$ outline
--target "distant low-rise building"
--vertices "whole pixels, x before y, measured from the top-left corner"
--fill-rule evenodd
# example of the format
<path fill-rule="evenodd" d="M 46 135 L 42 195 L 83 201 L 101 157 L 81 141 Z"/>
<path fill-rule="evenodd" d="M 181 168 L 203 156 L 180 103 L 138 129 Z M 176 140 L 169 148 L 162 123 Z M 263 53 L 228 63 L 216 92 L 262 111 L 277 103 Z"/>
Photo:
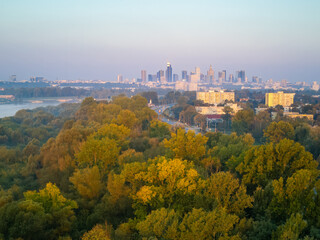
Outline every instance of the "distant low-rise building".
<path fill-rule="evenodd" d="M 267 109 L 269 108 L 259 107 L 257 108 L 255 108 L 255 113 L 258 114 L 261 112 L 269 110 Z"/>
<path fill-rule="evenodd" d="M 175 90 L 189 91 L 188 90 L 188 82 L 184 81 L 186 80 L 182 80 L 180 81 L 176 81 L 175 84 Z"/>
<path fill-rule="evenodd" d="M 312 121 L 314 117 L 313 114 L 301 114 L 297 112 L 284 112 L 283 115 L 287 117 L 294 118 L 307 118 L 307 119 Z"/>
<path fill-rule="evenodd" d="M 198 83 L 194 82 L 190 82 L 188 85 L 188 91 L 197 91 L 198 89 Z"/>
<path fill-rule="evenodd" d="M 223 106 L 196 106 L 195 108 L 197 112 L 203 115 L 221 115 L 225 114 L 224 109 L 225 106 L 230 106 L 228 107 L 232 108 L 233 112 L 232 114 L 236 114 L 238 111 L 242 110 L 242 108 L 236 104 L 232 103 L 230 103 Z"/>
<path fill-rule="evenodd" d="M 318 83 L 317 82 L 313 82 L 312 85 L 311 89 L 315 91 L 318 91 L 319 89 L 320 88 Z"/>
<path fill-rule="evenodd" d="M 285 93 L 281 91 L 280 91 L 276 93 L 266 93 L 265 98 L 265 104 L 269 107 L 274 107 L 278 105 L 280 105 L 284 107 L 290 106 L 292 105 L 294 101 L 294 97 L 295 93 Z"/>
<path fill-rule="evenodd" d="M 15 99 L 15 96 L 13 95 L 0 95 L 0 99 L 13 100 Z"/>
<path fill-rule="evenodd" d="M 214 91 L 211 91 L 207 92 L 197 92 L 196 98 L 197 100 L 201 100 L 205 103 L 212 104 L 218 104 L 223 103 L 228 100 L 234 102 L 235 100 L 235 96 L 234 92 L 228 92 L 220 91 L 218 92 Z"/>

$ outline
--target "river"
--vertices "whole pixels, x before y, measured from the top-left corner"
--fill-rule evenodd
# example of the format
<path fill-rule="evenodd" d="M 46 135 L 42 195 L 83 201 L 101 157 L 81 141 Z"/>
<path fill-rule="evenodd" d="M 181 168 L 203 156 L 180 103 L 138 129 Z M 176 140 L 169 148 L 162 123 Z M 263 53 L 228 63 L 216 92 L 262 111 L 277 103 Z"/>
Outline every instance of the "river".
<path fill-rule="evenodd" d="M 60 104 L 65 102 L 70 103 L 76 103 L 81 101 L 81 99 L 74 97 L 60 97 L 58 98 L 36 98 L 24 99 L 20 102 L 10 103 L 0 104 L 0 118 L 14 116 L 16 112 L 22 109 L 34 109 L 40 107 L 52 106 L 56 106 Z"/>

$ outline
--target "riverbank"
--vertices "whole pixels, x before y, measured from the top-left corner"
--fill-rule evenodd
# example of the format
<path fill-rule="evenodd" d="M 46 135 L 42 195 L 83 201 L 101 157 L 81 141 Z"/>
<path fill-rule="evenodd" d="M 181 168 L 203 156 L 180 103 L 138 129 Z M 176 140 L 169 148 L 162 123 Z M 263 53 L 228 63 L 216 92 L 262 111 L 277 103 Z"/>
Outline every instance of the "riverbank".
<path fill-rule="evenodd" d="M 10 103 L 8 103 L 0 104 L 0 118 L 14 116 L 16 112 L 22 109 L 34 109 L 39 107 L 56 106 L 63 103 L 78 103 L 82 101 L 83 100 L 82 98 L 72 97 L 51 97 L 49 98 L 25 98 L 20 100 L 22 101 L 17 101 Z"/>

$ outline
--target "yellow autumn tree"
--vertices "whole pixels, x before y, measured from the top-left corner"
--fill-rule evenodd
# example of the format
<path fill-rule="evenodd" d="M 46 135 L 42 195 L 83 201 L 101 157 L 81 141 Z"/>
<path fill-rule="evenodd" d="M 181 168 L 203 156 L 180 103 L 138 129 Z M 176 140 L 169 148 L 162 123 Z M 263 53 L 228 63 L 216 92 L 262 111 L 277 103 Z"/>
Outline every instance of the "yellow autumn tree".
<path fill-rule="evenodd" d="M 106 222 L 104 226 L 100 224 L 99 224 L 95 226 L 89 231 L 84 234 L 81 238 L 81 240 L 111 240 L 111 235 L 112 227 L 111 228 Z"/>
<path fill-rule="evenodd" d="M 218 208 L 224 208 L 227 212 L 232 213 L 239 215 L 243 215 L 246 208 L 252 207 L 253 198 L 246 193 L 246 187 L 239 184 L 239 180 L 235 177 L 229 172 L 219 172 L 214 174 L 208 179 L 206 181 L 205 195 L 210 199 L 211 198 L 215 199 Z"/>
<path fill-rule="evenodd" d="M 56 185 L 51 183 L 47 183 L 46 187 L 42 189 L 39 192 L 35 191 L 28 191 L 24 193 L 24 198 L 25 196 L 26 201 L 30 201 L 35 203 L 39 205 L 44 209 L 44 213 L 48 215 L 47 226 L 52 232 L 51 236 L 56 236 L 55 239 L 59 237 L 57 236 L 62 236 L 67 233 L 71 230 L 72 224 L 76 220 L 75 214 L 73 209 L 75 209 L 78 207 L 76 202 L 72 200 L 66 199 L 61 193 L 59 189 Z"/>
<path fill-rule="evenodd" d="M 171 139 L 167 140 L 168 139 L 164 139 L 163 144 L 166 148 L 170 149 L 170 150 L 175 158 L 179 158 L 187 160 L 191 160 L 197 162 L 205 156 L 206 152 L 206 143 L 208 139 L 208 138 L 199 134 L 196 135 L 194 131 L 189 131 L 186 133 L 184 129 L 179 129 L 178 128 L 177 133 L 172 133 L 171 135 Z"/>
<path fill-rule="evenodd" d="M 166 207 L 170 206 L 174 208 L 181 209 L 188 208 L 196 194 L 200 192 L 203 186 L 203 182 L 200 178 L 199 173 L 194 168 L 193 163 L 185 160 L 177 159 L 167 159 L 164 157 L 160 157 L 149 161 L 149 165 L 146 172 L 142 172 L 136 175 L 136 178 L 143 181 L 143 186 L 132 196 L 137 205 L 136 206 L 140 205 L 147 206 L 153 209 L 161 207 Z"/>
<path fill-rule="evenodd" d="M 120 152 L 120 148 L 117 144 L 115 140 L 106 138 L 100 140 L 93 137 L 95 136 L 90 136 L 87 140 L 83 145 L 80 150 L 80 152 L 76 155 L 79 167 L 89 167 L 98 166 L 101 171 L 106 171 L 111 169 L 109 168 L 115 164 Z"/>
<path fill-rule="evenodd" d="M 92 199 L 97 198 L 100 194 L 100 193 L 102 186 L 101 178 L 99 169 L 96 165 L 91 168 L 77 169 L 74 173 L 72 177 L 70 177 L 70 182 L 72 182 L 81 196 L 88 199 Z"/>

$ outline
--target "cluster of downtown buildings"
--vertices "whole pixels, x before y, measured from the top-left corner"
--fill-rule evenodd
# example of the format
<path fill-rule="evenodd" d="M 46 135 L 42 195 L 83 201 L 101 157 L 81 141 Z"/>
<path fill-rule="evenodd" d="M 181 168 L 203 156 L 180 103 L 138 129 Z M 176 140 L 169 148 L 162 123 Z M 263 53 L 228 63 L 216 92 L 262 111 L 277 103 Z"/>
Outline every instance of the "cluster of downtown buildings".
<path fill-rule="evenodd" d="M 261 77 L 256 76 L 252 76 L 251 80 L 248 79 L 245 70 L 240 70 L 228 75 L 226 70 L 219 71 L 216 78 L 214 70 L 211 65 L 205 74 L 201 73 L 200 68 L 196 66 L 195 71 L 188 73 L 188 70 L 183 70 L 180 76 L 173 73 L 172 65 L 168 62 L 165 70 L 160 70 L 154 74 L 147 74 L 147 70 L 141 70 L 141 74 L 140 77 L 131 79 L 125 78 L 120 74 L 117 77 L 117 83 L 128 83 L 139 84 L 154 88 L 160 87 L 161 88 L 169 88 L 177 90 L 192 91 L 207 90 L 211 88 L 240 89 L 255 89 L 298 90 L 310 89 L 318 91 L 319 89 L 319 85 L 316 81 L 310 85 L 305 82 L 298 82 L 294 84 L 289 83 L 288 81 L 284 79 L 280 81 L 273 81 L 271 78 L 264 82 Z"/>
<path fill-rule="evenodd" d="M 141 70 L 141 74 L 140 78 L 134 79 L 131 80 L 131 83 L 140 83 L 152 87 L 156 87 L 158 86 L 175 88 L 176 90 L 193 91 L 197 91 L 203 84 L 212 85 L 221 85 L 224 83 L 247 83 L 248 81 L 244 70 L 237 71 L 235 75 L 232 74 L 231 73 L 227 79 L 227 74 L 226 69 L 218 73 L 218 78 L 215 78 L 215 73 L 211 65 L 206 75 L 201 72 L 199 67 L 196 67 L 194 72 L 190 72 L 189 75 L 187 70 L 182 70 L 180 79 L 178 74 L 173 74 L 172 67 L 168 61 L 167 65 L 166 70 L 160 70 L 155 74 L 147 74 L 147 70 Z M 130 83 L 129 79 L 124 79 L 120 73 L 117 77 L 117 83 Z M 257 83 L 261 82 L 261 78 L 255 77 L 253 77 L 253 82 Z"/>

